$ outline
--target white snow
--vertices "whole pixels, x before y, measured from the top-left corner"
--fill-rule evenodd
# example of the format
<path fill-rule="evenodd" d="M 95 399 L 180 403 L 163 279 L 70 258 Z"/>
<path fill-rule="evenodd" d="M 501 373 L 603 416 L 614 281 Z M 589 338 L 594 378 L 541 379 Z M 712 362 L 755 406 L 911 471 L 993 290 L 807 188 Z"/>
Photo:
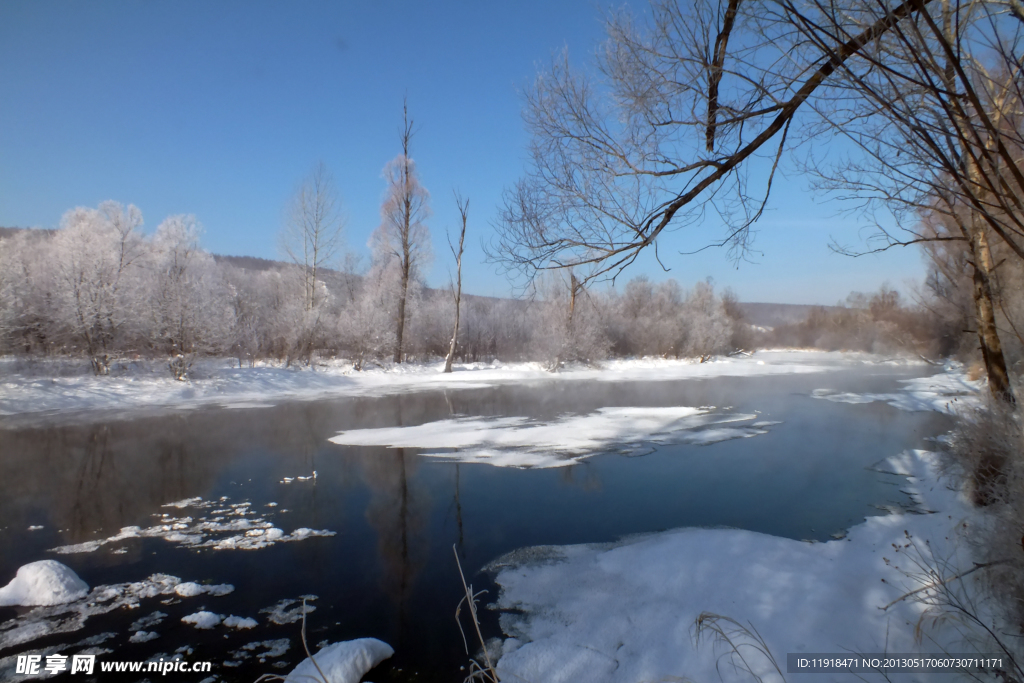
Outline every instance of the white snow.
<path fill-rule="evenodd" d="M 386 659 L 390 658 L 395 653 L 388 644 L 373 638 L 363 638 L 350 641 L 344 641 L 328 645 L 314 654 L 315 664 L 308 658 L 302 661 L 285 679 L 285 683 L 306 683 L 314 680 L 321 681 L 320 671 L 326 679 L 326 683 L 359 683 L 363 675 Z"/>
<path fill-rule="evenodd" d="M 159 634 L 155 632 L 149 632 L 140 630 L 135 632 L 129 639 L 129 643 L 144 643 L 159 638 Z"/>
<path fill-rule="evenodd" d="M 141 600 L 164 596 L 177 596 L 175 589 L 182 581 L 177 577 L 164 574 L 153 574 L 143 581 L 97 586 L 75 601 L 64 604 L 39 606 L 4 622 L 0 631 L 0 650 L 16 646 L 49 635 L 82 629 L 89 618 L 119 610 L 139 608 Z M 136 621 L 130 628 L 132 632 L 143 630 L 160 622 L 167 616 L 161 612 L 155 612 Z M 228 583 L 214 586 L 203 586 L 204 593 L 212 596 L 223 595 L 234 590 Z"/>
<path fill-rule="evenodd" d="M 264 517 L 252 511 L 248 502 L 231 504 L 224 497 L 215 501 L 204 501 L 200 498 L 192 498 L 163 505 L 162 507 L 191 508 L 197 511 L 193 516 L 174 517 L 166 513 L 154 515 L 159 521 L 154 526 L 143 528 L 136 526 L 124 527 L 116 534 L 109 537 L 53 548 L 51 552 L 66 554 L 93 552 L 108 544 L 136 538 L 159 538 L 188 547 L 209 548 L 216 550 L 253 550 L 267 547 L 279 542 L 292 542 L 318 536 L 334 536 L 335 532 L 327 530 L 298 529 L 289 534 L 276 527 Z M 209 587 L 203 587 L 204 592 L 209 592 Z M 186 585 L 181 590 L 191 590 Z"/>
<path fill-rule="evenodd" d="M 985 380 L 969 380 L 959 364 L 951 363 L 945 367 L 944 372 L 930 376 L 899 381 L 905 386 L 899 393 L 864 393 L 836 392 L 829 389 L 817 389 L 812 395 L 816 398 L 842 403 L 859 404 L 883 402 L 904 411 L 932 411 L 955 413 L 959 407 L 972 407 L 978 404 L 977 392 L 984 386 Z"/>
<path fill-rule="evenodd" d="M 204 610 L 186 616 L 181 618 L 181 622 L 193 625 L 197 629 L 206 630 L 214 628 L 222 622 L 223 616 Z"/>
<path fill-rule="evenodd" d="M 295 599 L 284 599 L 270 607 L 259 610 L 260 613 L 268 614 L 268 621 L 279 625 L 283 625 L 297 622 L 301 620 L 304 614 L 309 614 L 316 610 L 316 606 L 309 603 L 318 599 L 317 595 L 305 595 Z M 305 599 L 306 604 L 302 605 Z"/>
<path fill-rule="evenodd" d="M 89 591 L 89 586 L 72 570 L 62 563 L 52 560 L 42 560 L 27 564 L 19 568 L 14 579 L 0 590 L 0 606 L 47 606 L 68 603 L 85 597 Z"/>
<path fill-rule="evenodd" d="M 468 417 L 442 420 L 415 426 L 349 430 L 329 439 L 333 443 L 347 445 L 367 445 L 427 449 L 421 454 L 450 461 L 487 463 L 495 466 L 545 468 L 571 465 L 597 453 L 613 450 L 635 455 L 645 444 L 691 443 L 700 445 L 768 433 L 762 426 L 716 427 L 721 424 L 748 422 L 756 419 L 758 415 L 713 412 L 713 407 L 676 406 L 672 407 L 625 407 L 603 408 L 584 415 L 566 415 L 550 421 L 538 421 L 523 417 Z M 457 449 L 451 452 L 436 449 Z"/>
<path fill-rule="evenodd" d="M 920 505 L 943 513 L 876 516 L 851 529 L 846 539 L 821 543 L 802 542 L 740 530 L 682 529 L 629 539 L 610 546 L 574 546 L 517 551 L 493 564 L 501 590 L 497 605 L 502 610 L 502 631 L 509 636 L 497 667 L 501 681 L 624 683 L 645 680 L 717 680 L 721 651 L 706 641 L 694 644 L 694 622 L 703 611 L 719 614 L 753 626 L 764 638 L 772 654 L 785 671 L 787 653 L 878 652 L 962 652 L 955 627 L 928 631 L 924 646 L 915 639 L 914 630 L 924 608 L 920 603 L 904 600 L 885 610 L 881 609 L 902 594 L 919 586 L 894 566 L 902 563 L 893 546 L 907 544 L 907 534 L 923 549 L 927 540 L 936 557 L 958 560 L 963 567 L 971 564 L 955 530 L 973 522 L 975 513 L 966 502 L 938 482 L 938 455 L 923 451 L 910 451 L 888 461 L 889 469 L 909 475 L 911 491 Z M 753 666 L 766 682 L 780 680 L 765 658 L 752 657 Z M 800 680 L 827 680 L 829 676 L 801 675 Z"/>
<path fill-rule="evenodd" d="M 29 417 L 34 414 L 47 423 L 76 420 L 78 411 L 119 409 L 128 410 L 162 407 L 194 408 L 205 404 L 244 407 L 264 406 L 286 400 L 310 400 L 333 396 L 380 395 L 428 390 L 489 387 L 501 384 L 540 381 L 574 381 L 578 380 L 659 382 L 732 376 L 753 376 L 821 372 L 857 364 L 912 364 L 910 359 L 885 359 L 867 354 L 802 351 L 763 351 L 748 357 L 724 358 L 704 363 L 688 360 L 650 359 L 612 360 L 599 368 L 577 367 L 551 374 L 538 363 L 489 363 L 456 364 L 454 373 L 442 374 L 443 363 L 415 363 L 357 372 L 344 362 L 332 363 L 315 371 L 264 364 L 254 368 L 232 368 L 227 360 L 197 361 L 191 382 L 174 381 L 161 363 L 148 370 L 136 369 L 120 375 L 97 377 L 86 373 L 76 376 L 47 377 L 44 363 L 38 364 L 43 370 L 29 373 L 17 368 L 11 357 L 0 358 L 1 387 L 0 415 Z"/>
<path fill-rule="evenodd" d="M 257 621 L 251 618 L 247 618 L 231 615 L 224 619 L 223 623 L 226 627 L 238 629 L 251 629 L 257 626 Z"/>

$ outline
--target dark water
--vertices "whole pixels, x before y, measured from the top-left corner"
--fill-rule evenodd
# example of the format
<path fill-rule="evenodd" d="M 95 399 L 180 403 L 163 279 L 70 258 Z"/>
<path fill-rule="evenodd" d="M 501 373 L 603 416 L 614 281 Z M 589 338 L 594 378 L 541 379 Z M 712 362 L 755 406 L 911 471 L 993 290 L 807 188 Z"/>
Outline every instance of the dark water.
<path fill-rule="evenodd" d="M 268 624 L 258 609 L 307 593 L 319 596 L 308 622 L 309 644 L 372 636 L 392 644 L 397 654 L 369 676 L 375 681 L 461 681 L 466 657 L 453 615 L 462 592 L 451 547 L 457 548 L 470 582 L 492 588 L 478 569 L 505 552 L 531 545 L 614 541 L 624 535 L 687 526 L 731 526 L 798 539 L 825 540 L 887 507 L 911 504 L 899 488 L 904 480 L 870 469 L 875 462 L 908 448 L 930 447 L 925 439 L 948 430 L 949 419 L 934 413 L 907 413 L 882 404 L 848 405 L 810 398 L 814 388 L 873 393 L 899 391 L 897 380 L 929 373 L 919 368 L 871 368 L 798 375 L 653 383 L 559 382 L 287 404 L 261 409 L 208 408 L 133 419 L 92 417 L 93 423 L 68 426 L 0 428 L 0 585 L 10 579 L 21 564 L 50 557 L 71 566 L 90 586 L 140 580 L 157 571 L 190 581 L 234 584 L 235 592 L 223 597 L 200 596 L 167 606 L 151 600 L 134 609 L 93 617 L 82 631 L 49 636 L 0 653 L 0 658 L 113 630 L 118 636 L 102 645 L 116 651 L 99 659 L 142 659 L 189 645 L 196 649 L 188 660 L 211 660 L 222 680 L 252 681 L 261 674 L 287 672 L 302 658 L 297 625 Z M 705 446 L 665 445 L 640 458 L 602 453 L 572 467 L 541 470 L 502 469 L 480 464 L 453 464 L 418 456 L 416 450 L 336 446 L 326 439 L 345 429 L 418 424 L 459 415 L 527 416 L 544 419 L 611 406 L 672 406 L 712 405 L 779 421 L 768 434 Z M 334 530 L 336 535 L 252 550 L 191 549 L 160 539 L 136 539 L 104 546 L 92 553 L 56 555 L 49 548 L 107 537 L 128 525 L 152 526 L 165 503 L 195 496 L 248 503 L 284 532 L 300 527 Z M 250 659 L 237 669 L 220 666 L 229 652 L 250 641 L 292 638 L 283 670 Z M 179 619 L 203 607 L 216 612 L 257 618 L 261 625 L 250 631 L 197 631 Z M 155 629 L 162 637 L 144 644 L 128 644 L 128 624 L 158 608 L 171 616 Z M 279 480 L 315 471 L 317 480 L 282 484 Z M 18 614 L 13 608 L 0 608 L 0 623 Z M 496 619 L 488 614 L 484 627 L 497 636 Z"/>

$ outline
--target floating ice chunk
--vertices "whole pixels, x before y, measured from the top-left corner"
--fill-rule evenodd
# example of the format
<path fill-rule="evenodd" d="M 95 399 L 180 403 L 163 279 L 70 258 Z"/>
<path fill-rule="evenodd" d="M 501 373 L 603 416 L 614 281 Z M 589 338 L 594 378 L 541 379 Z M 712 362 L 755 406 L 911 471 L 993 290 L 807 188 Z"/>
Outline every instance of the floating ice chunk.
<path fill-rule="evenodd" d="M 310 602 L 318 598 L 314 595 L 303 596 L 299 599 L 284 599 L 272 606 L 267 608 L 261 609 L 259 613 L 266 613 L 270 622 L 281 625 L 293 623 L 300 621 L 304 613 L 308 614 L 316 610 L 316 606 L 308 604 Z M 303 597 L 306 600 L 307 604 L 303 605 L 302 601 Z"/>
<path fill-rule="evenodd" d="M 150 627 L 160 624 L 168 615 L 160 611 L 156 611 L 135 621 L 130 625 L 129 630 L 134 631 L 142 631 Z"/>
<path fill-rule="evenodd" d="M 41 525 L 31 525 L 28 527 L 28 531 L 35 531 L 44 529 L 45 527 Z"/>
<path fill-rule="evenodd" d="M 228 627 L 238 629 L 249 629 L 254 628 L 257 624 L 256 620 L 249 618 L 245 618 L 232 615 L 224 619 L 223 624 Z"/>
<path fill-rule="evenodd" d="M 43 560 L 27 564 L 19 568 L 14 579 L 0 590 L 0 606 L 43 606 L 63 604 L 79 600 L 88 594 L 89 586 L 77 576 L 75 572 L 68 567 L 54 560 Z"/>
<path fill-rule="evenodd" d="M 314 654 L 315 665 L 309 658 L 302 661 L 285 679 L 285 683 L 304 683 L 311 680 L 320 680 L 320 671 L 329 683 L 359 683 L 363 675 L 395 653 L 388 644 L 374 638 L 364 638 L 350 641 L 345 641 L 329 645 Z"/>
<path fill-rule="evenodd" d="M 159 634 L 155 632 L 149 632 L 140 630 L 135 632 L 129 639 L 129 643 L 144 643 L 159 638 Z"/>
<path fill-rule="evenodd" d="M 175 593 L 182 597 L 193 597 L 201 594 L 204 592 L 202 586 L 194 582 L 185 582 L 178 584 L 175 588 Z"/>
<path fill-rule="evenodd" d="M 186 616 L 181 619 L 182 622 L 193 625 L 195 628 L 205 630 L 211 629 L 220 624 L 222 620 L 222 616 L 208 611 L 200 611 Z"/>
<path fill-rule="evenodd" d="M 337 444 L 426 449 L 420 454 L 455 462 L 477 462 L 506 467 L 537 468 L 569 466 L 598 453 L 611 452 L 637 456 L 640 444 L 666 444 L 686 443 L 704 445 L 732 438 L 748 437 L 768 433 L 762 429 L 740 428 L 715 434 L 701 430 L 711 426 L 753 421 L 758 415 L 733 413 L 710 406 L 669 406 L 665 407 L 606 407 L 584 415 L 565 415 L 550 421 L 532 420 L 526 417 L 469 417 L 448 419 L 412 426 L 348 430 L 328 440 Z"/>
<path fill-rule="evenodd" d="M 161 507 L 174 507 L 179 509 L 196 505 L 204 500 L 200 497 L 193 497 L 165 504 Z"/>

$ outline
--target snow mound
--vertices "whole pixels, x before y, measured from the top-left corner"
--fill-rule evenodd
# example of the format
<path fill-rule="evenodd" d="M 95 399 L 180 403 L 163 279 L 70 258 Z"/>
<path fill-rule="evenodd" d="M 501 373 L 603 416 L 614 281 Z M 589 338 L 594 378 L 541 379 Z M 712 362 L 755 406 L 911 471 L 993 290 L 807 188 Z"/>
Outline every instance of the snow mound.
<path fill-rule="evenodd" d="M 201 611 L 182 617 L 181 621 L 185 623 L 193 625 L 196 629 L 206 630 L 211 629 L 220 624 L 222 620 L 222 616 L 208 611 Z"/>
<path fill-rule="evenodd" d="M 73 570 L 59 562 L 52 560 L 43 560 L 27 564 L 19 568 L 15 578 L 0 590 L 0 606 L 48 606 L 73 602 L 87 596 L 90 587 L 76 575 Z"/>
<path fill-rule="evenodd" d="M 395 653 L 388 644 L 373 638 L 364 638 L 350 641 L 345 641 L 328 645 L 313 655 L 316 665 L 308 658 L 301 662 L 285 679 L 285 683 L 306 683 L 312 680 L 322 680 L 317 670 L 318 666 L 328 683 L 359 683 L 363 675 L 386 659 L 390 658 Z"/>

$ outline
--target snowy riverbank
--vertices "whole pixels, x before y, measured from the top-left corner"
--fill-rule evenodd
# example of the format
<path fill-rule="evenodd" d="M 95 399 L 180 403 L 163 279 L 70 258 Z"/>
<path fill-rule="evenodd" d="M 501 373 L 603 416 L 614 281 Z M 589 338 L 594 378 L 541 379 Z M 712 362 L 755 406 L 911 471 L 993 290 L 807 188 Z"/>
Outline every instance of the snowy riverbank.
<path fill-rule="evenodd" d="M 763 351 L 747 357 L 721 358 L 704 364 L 689 360 L 645 359 L 611 360 L 599 368 L 579 367 L 551 373 L 537 363 L 458 364 L 452 374 L 442 374 L 443 363 L 414 363 L 354 372 L 350 364 L 338 362 L 311 369 L 262 364 L 254 368 L 240 368 L 229 359 L 198 361 L 188 382 L 174 381 L 163 364 L 131 364 L 101 378 L 87 373 L 81 364 L 64 361 L 36 361 L 29 363 L 10 357 L 0 358 L 0 416 L 19 416 L 17 423 L 24 424 L 25 418 L 64 421 L 87 411 L 117 411 L 160 408 L 187 409 L 210 405 L 238 408 L 267 406 L 286 401 L 349 396 L 394 394 L 417 391 L 489 387 L 506 383 L 549 381 L 639 381 L 652 382 L 721 377 L 825 372 L 853 365 L 897 365 L 922 364 L 912 359 L 884 358 L 868 354 L 803 351 Z M 947 394 L 972 390 L 957 374 L 950 386 L 922 389 L 942 402 Z M 827 396 L 834 401 L 849 397 Z"/>
<path fill-rule="evenodd" d="M 913 450 L 887 460 L 885 468 L 908 476 L 908 489 L 926 514 L 874 516 L 850 530 L 846 538 L 825 543 L 802 542 L 740 530 L 690 528 L 647 535 L 610 545 L 537 548 L 518 551 L 491 564 L 499 585 L 502 631 L 508 635 L 497 669 L 503 682 L 523 681 L 617 683 L 676 680 L 715 681 L 722 671 L 726 680 L 753 680 L 748 674 L 733 670 L 728 650 L 706 633 L 695 643 L 695 622 L 704 611 L 726 616 L 757 631 L 785 674 L 788 653 L 923 653 L 996 651 L 982 642 L 965 641 L 955 619 L 930 628 L 922 601 L 897 599 L 922 585 L 915 561 L 943 567 L 950 576 L 954 568 L 972 566 L 963 532 L 978 521 L 976 510 L 939 480 L 937 454 Z M 783 680 L 767 658 L 750 647 L 751 639 L 740 637 L 748 665 L 765 682 Z M 791 674 L 789 680 L 836 680 L 834 674 Z M 936 674 L 890 674 L 892 680 L 935 680 Z M 915 637 L 915 626 L 924 623 L 923 641 Z M 868 680 L 883 680 L 880 675 L 862 675 Z"/>

